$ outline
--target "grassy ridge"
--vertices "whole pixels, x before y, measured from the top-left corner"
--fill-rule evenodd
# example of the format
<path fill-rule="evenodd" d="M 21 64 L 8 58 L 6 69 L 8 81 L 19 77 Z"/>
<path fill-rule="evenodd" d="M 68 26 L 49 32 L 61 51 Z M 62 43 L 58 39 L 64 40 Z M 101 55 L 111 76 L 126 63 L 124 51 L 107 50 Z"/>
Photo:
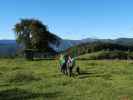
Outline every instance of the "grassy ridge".
<path fill-rule="evenodd" d="M 96 61 L 91 60 L 81 61 L 77 61 L 77 65 L 79 65 L 81 70 L 81 75 L 70 78 L 66 76 L 59 72 L 58 67 L 58 61 L 54 60 L 29 61 L 27 61 L 23 59 L 13 59 L 15 60 L 7 59 L 1 59 L 0 62 L 0 100 L 121 100 L 124 98 L 128 98 L 129 100 L 133 100 L 133 61 L 129 61 L 123 60 L 121 61 L 117 60 L 113 60 L 107 61 L 108 60 Z"/>
<path fill-rule="evenodd" d="M 123 60 L 129 59 L 127 60 L 131 59 L 129 60 L 133 59 L 133 52 L 125 51 L 120 51 L 116 50 L 112 51 L 103 51 L 105 50 L 97 52 L 92 53 L 88 53 L 83 55 L 78 56 L 77 59 L 84 60 L 97 60 L 101 59 L 99 60 L 104 59 L 122 59 L 120 60 L 124 59 Z"/>

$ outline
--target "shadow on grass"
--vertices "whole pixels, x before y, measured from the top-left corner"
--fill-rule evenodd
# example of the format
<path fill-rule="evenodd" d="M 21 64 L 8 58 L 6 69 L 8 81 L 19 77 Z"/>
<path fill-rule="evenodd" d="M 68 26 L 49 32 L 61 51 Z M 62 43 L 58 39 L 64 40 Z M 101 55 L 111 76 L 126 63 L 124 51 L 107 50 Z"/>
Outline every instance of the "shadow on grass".
<path fill-rule="evenodd" d="M 109 73 L 104 73 L 100 72 L 102 73 L 98 72 L 81 72 L 79 76 L 79 79 L 83 79 L 91 77 L 100 77 L 107 80 L 110 80 L 111 76 Z"/>
<path fill-rule="evenodd" d="M 34 58 L 33 61 L 37 61 L 46 60 L 57 60 L 54 58 Z"/>
<path fill-rule="evenodd" d="M 23 69 L 21 67 L 13 67 L 12 70 L 16 70 Z"/>
<path fill-rule="evenodd" d="M 1 91 L 0 92 L 0 100 L 23 100 L 34 99 L 38 97 L 41 97 L 45 99 L 47 98 L 48 99 L 52 98 L 50 99 L 54 98 L 53 99 L 58 96 L 61 92 L 57 92 L 47 93 L 36 93 L 28 92 L 22 89 L 15 88 L 13 89 L 9 89 Z"/>
<path fill-rule="evenodd" d="M 0 84 L 0 87 L 6 86 L 10 86 L 11 85 L 7 83 L 5 84 Z"/>
<path fill-rule="evenodd" d="M 87 75 L 96 74 L 94 72 L 81 72 L 80 75 Z"/>
<path fill-rule="evenodd" d="M 0 72 L 0 76 L 1 75 L 4 73 Z"/>
<path fill-rule="evenodd" d="M 57 78 L 63 76 L 65 74 L 61 73 L 58 73 L 51 76 L 52 77 Z"/>

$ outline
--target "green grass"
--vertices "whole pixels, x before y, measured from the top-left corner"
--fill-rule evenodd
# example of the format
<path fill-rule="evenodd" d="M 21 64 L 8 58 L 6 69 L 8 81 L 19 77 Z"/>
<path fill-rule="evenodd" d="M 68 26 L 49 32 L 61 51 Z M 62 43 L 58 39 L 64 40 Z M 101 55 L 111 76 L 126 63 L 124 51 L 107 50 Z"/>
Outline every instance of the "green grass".
<path fill-rule="evenodd" d="M 54 60 L 49 60 L 31 61 L 27 61 L 23 59 L 0 59 L 0 100 L 133 100 L 133 61 L 107 60 L 95 61 L 91 60 L 87 60 L 77 61 L 77 65 L 80 66 L 81 74 L 82 75 L 74 75 L 76 76 L 69 78 L 71 77 L 66 76 L 61 73 L 60 72 L 58 68 L 58 61 Z"/>

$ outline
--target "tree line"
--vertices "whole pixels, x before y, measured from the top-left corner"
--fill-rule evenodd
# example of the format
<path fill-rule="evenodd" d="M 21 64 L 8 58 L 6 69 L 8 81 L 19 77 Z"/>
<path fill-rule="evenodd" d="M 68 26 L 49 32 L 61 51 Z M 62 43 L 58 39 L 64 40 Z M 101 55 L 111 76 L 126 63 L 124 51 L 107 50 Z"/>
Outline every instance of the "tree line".
<path fill-rule="evenodd" d="M 75 52 L 72 50 L 76 49 L 76 56 L 84 55 L 84 54 L 97 52 L 100 51 L 115 51 L 111 54 L 112 56 L 114 52 L 115 55 L 117 53 L 122 54 L 123 51 L 123 53 L 126 52 L 132 52 L 133 50 L 133 46 L 129 46 L 123 45 L 112 43 L 107 42 L 95 41 L 97 42 L 88 43 L 84 43 L 73 47 L 68 49 L 67 50 L 62 52 L 63 53 L 64 52 L 65 53 L 66 52 L 70 54 L 71 55 Z M 118 52 L 119 51 L 121 52 Z"/>

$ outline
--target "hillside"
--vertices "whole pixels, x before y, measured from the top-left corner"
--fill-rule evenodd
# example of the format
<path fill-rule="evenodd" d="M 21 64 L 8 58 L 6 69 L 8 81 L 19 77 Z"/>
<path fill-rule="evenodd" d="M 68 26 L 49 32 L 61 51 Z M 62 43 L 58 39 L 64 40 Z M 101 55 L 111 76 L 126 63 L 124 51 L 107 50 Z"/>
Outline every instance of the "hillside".
<path fill-rule="evenodd" d="M 109 49 L 107 48 L 111 49 L 112 45 L 113 45 L 114 47 L 115 46 L 114 50 L 115 49 L 121 50 L 119 49 L 125 50 L 123 49 L 127 50 L 130 49 L 128 50 L 133 50 L 131 49 L 133 45 L 133 38 L 121 38 L 113 40 L 109 39 L 93 39 L 89 38 L 81 40 L 67 40 L 59 38 L 60 40 L 60 45 L 58 46 L 51 45 L 51 46 L 55 51 L 59 52 L 67 50 L 74 47 L 78 47 L 84 49 L 86 49 L 86 51 L 80 49 L 78 50 L 83 52 L 81 53 L 85 53 L 90 52 L 89 48 L 91 48 L 92 51 L 92 47 L 96 47 L 93 49 L 98 48 L 99 50 L 99 46 L 101 48 L 102 46 L 102 49 Z M 23 46 L 19 46 L 16 42 L 15 40 L 0 40 L 0 56 L 4 56 L 15 55 L 17 49 L 19 49 Z M 107 43 L 111 44 L 111 45 L 107 45 L 109 46 L 104 48 L 103 45 L 104 44 L 100 44 L 96 45 L 96 44 L 95 45 L 96 41 L 99 41 L 96 43 L 101 42 L 99 43 L 109 44 Z"/>
<path fill-rule="evenodd" d="M 93 43 L 99 41 L 97 42 L 109 43 L 121 45 L 128 46 L 133 46 L 133 38 L 125 38 L 111 39 L 97 39 L 85 38 L 87 39 L 77 40 L 61 40 L 61 44 L 57 47 L 53 47 L 56 48 L 54 49 L 60 52 L 61 51 L 67 50 L 67 49 L 77 45 L 78 45 L 82 44 L 80 45 L 84 44 L 83 45 L 87 43 L 88 44 L 89 43 Z"/>
<path fill-rule="evenodd" d="M 96 52 L 104 50 L 105 51 L 117 51 L 115 50 L 120 51 L 133 51 L 133 46 L 120 45 L 120 44 L 105 42 L 98 41 L 96 42 L 89 43 L 85 43 L 78 45 L 74 46 L 70 48 L 63 52 L 65 53 L 66 52 L 70 54 L 71 55 L 75 54 L 76 52 L 76 56 L 78 56 L 88 53 Z"/>
<path fill-rule="evenodd" d="M 88 39 L 76 40 L 72 40 L 64 39 L 60 39 L 60 43 L 59 46 L 54 46 L 52 45 L 53 48 L 58 52 L 63 51 L 71 47 L 84 43 L 90 43 L 98 40 L 96 39 L 86 38 Z"/>
<path fill-rule="evenodd" d="M 133 59 L 133 52 L 121 51 L 116 50 L 114 51 L 101 51 L 89 53 L 84 54 L 77 57 L 76 58 L 76 59 L 83 60 L 95 60 L 110 59 L 110 60 L 113 59 L 120 59 L 122 60 L 129 59 L 127 60 L 131 59 L 129 60 Z"/>
<path fill-rule="evenodd" d="M 0 40 L 0 56 L 3 56 L 1 57 L 6 56 L 15 55 L 16 51 L 16 50 L 20 48 L 20 50 L 22 46 L 19 46 L 16 42 L 15 40 Z M 55 46 L 51 44 L 50 44 L 53 49 L 58 52 L 65 50 L 76 45 L 78 45 L 82 43 L 88 42 L 92 42 L 93 40 L 93 39 L 79 40 L 66 40 L 59 38 L 60 42 L 60 45 L 59 46 Z"/>
<path fill-rule="evenodd" d="M 102 39 L 98 40 L 100 41 L 108 43 L 106 42 L 110 43 L 113 43 L 123 45 L 133 46 L 133 38 L 119 38 L 117 39 Z"/>

